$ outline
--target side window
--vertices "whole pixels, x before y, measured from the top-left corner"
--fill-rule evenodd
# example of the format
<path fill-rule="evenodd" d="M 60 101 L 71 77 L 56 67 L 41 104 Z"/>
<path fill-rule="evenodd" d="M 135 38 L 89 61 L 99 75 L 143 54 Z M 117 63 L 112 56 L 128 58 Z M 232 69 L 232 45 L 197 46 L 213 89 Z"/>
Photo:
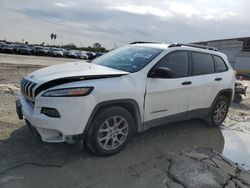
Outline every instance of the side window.
<path fill-rule="evenodd" d="M 188 56 L 188 52 L 182 51 L 175 51 L 177 52 L 172 52 L 164 57 L 157 63 L 156 67 L 165 67 L 171 69 L 175 74 L 175 78 L 185 77 L 188 76 L 188 71 L 189 63 L 188 65 L 189 60 Z"/>
<path fill-rule="evenodd" d="M 221 57 L 217 56 L 213 56 L 214 58 L 216 72 L 223 72 L 228 70 L 228 68 L 224 61 Z"/>
<path fill-rule="evenodd" d="M 196 52 L 192 52 L 192 75 L 199 75 L 210 74 L 215 72 L 214 67 L 214 62 L 212 56 L 208 54 Z"/>

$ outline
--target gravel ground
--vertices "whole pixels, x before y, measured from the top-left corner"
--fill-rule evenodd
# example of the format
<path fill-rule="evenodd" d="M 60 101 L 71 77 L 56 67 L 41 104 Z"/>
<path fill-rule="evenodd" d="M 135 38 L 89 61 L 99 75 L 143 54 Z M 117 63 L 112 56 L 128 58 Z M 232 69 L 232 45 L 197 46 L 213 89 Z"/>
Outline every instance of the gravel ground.
<path fill-rule="evenodd" d="M 95 156 L 86 148 L 80 151 L 76 146 L 62 143 L 60 144 L 49 144 L 43 143 L 31 136 L 23 121 L 18 120 L 15 111 L 15 93 L 18 89 L 18 83 L 22 76 L 37 69 L 42 67 L 41 62 L 47 61 L 48 57 L 28 57 L 24 56 L 23 64 L 14 64 L 20 57 L 8 55 L 5 57 L 2 53 L 0 59 L 0 98 L 1 102 L 0 113 L 0 187 L 96 187 L 181 187 L 212 187 L 250 187 L 250 177 L 248 173 L 235 163 L 225 158 L 222 154 L 225 149 L 226 138 L 220 127 L 209 127 L 199 120 L 193 120 L 171 124 L 149 130 L 135 136 L 124 150 L 118 154 L 110 157 L 101 158 Z M 241 104 L 232 104 L 230 108 L 229 114 L 224 124 L 225 128 L 246 134 L 250 134 L 250 99 L 246 97 Z M 50 58 L 59 63 L 62 58 Z"/>

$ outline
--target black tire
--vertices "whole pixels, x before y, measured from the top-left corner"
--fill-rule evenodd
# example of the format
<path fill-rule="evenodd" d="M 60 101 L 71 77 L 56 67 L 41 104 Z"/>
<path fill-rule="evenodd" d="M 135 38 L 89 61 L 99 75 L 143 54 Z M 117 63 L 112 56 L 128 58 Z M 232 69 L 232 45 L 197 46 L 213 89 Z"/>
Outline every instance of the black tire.
<path fill-rule="evenodd" d="M 222 124 L 225 119 L 227 115 L 230 103 L 230 101 L 227 97 L 222 95 L 223 96 L 219 96 L 219 97 L 211 108 L 209 113 L 208 114 L 204 119 L 204 120 L 207 125 L 214 126 L 220 126 Z M 221 105 L 225 105 L 226 106 L 219 110 L 217 109 L 220 108 Z M 218 117 L 218 114 L 220 114 L 220 117 Z"/>
<path fill-rule="evenodd" d="M 119 106 L 114 106 L 104 109 L 95 116 L 87 135 L 87 144 L 91 151 L 96 154 L 102 156 L 106 156 L 111 155 L 117 153 L 123 149 L 127 144 L 134 132 L 134 121 L 130 113 L 125 109 Z M 117 124 L 117 118 L 121 123 L 118 125 L 114 126 L 114 122 L 116 122 Z M 125 126 L 119 130 L 118 126 L 121 126 Z M 106 143 L 102 144 L 100 140 L 102 140 Z M 112 146 L 109 147 L 108 145 L 110 142 Z M 126 136 L 122 135 L 122 136 L 119 134 L 126 134 Z M 113 146 L 116 141 L 116 146 L 113 147 Z M 117 127 L 117 130 L 113 130 L 115 129 L 114 127 Z M 121 132 L 125 129 L 125 133 Z M 100 139 L 100 135 L 104 137 Z M 106 129 L 103 129 L 104 126 L 106 126 Z M 106 148 L 101 145 L 106 145 Z M 107 131 L 105 131 L 109 129 L 113 129 L 111 130 Z M 102 132 L 99 131 L 102 129 Z M 113 120 L 113 124 L 112 126 L 112 122 Z"/>

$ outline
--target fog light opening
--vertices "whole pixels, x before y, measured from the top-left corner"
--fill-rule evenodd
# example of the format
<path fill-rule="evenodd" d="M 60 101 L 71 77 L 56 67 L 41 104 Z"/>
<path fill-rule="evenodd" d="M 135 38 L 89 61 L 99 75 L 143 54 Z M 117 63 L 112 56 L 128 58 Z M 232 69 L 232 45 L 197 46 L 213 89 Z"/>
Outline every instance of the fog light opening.
<path fill-rule="evenodd" d="M 60 116 L 59 112 L 55 109 L 54 108 L 42 107 L 41 112 L 43 114 L 49 117 L 58 118 L 60 118 Z"/>

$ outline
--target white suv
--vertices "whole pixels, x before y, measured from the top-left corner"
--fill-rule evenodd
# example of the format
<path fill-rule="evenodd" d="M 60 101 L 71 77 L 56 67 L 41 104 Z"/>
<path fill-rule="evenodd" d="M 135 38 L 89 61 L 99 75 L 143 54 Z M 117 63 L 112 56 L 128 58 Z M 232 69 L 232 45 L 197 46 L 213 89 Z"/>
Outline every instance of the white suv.
<path fill-rule="evenodd" d="M 223 122 L 227 114 L 229 106 L 234 94 L 235 78 L 234 72 L 229 63 L 226 56 L 212 48 L 203 46 L 178 44 L 142 43 L 138 42 L 112 51 L 96 59 L 91 63 L 76 62 L 52 66 L 35 71 L 21 80 L 21 93 L 16 101 L 19 118 L 24 118 L 32 132 L 39 135 L 44 142 L 71 142 L 86 143 L 93 152 L 100 155 L 108 155 L 116 153 L 124 147 L 135 132 L 141 132 L 153 127 L 171 122 L 195 118 L 203 118 L 209 124 L 218 126 Z"/>

